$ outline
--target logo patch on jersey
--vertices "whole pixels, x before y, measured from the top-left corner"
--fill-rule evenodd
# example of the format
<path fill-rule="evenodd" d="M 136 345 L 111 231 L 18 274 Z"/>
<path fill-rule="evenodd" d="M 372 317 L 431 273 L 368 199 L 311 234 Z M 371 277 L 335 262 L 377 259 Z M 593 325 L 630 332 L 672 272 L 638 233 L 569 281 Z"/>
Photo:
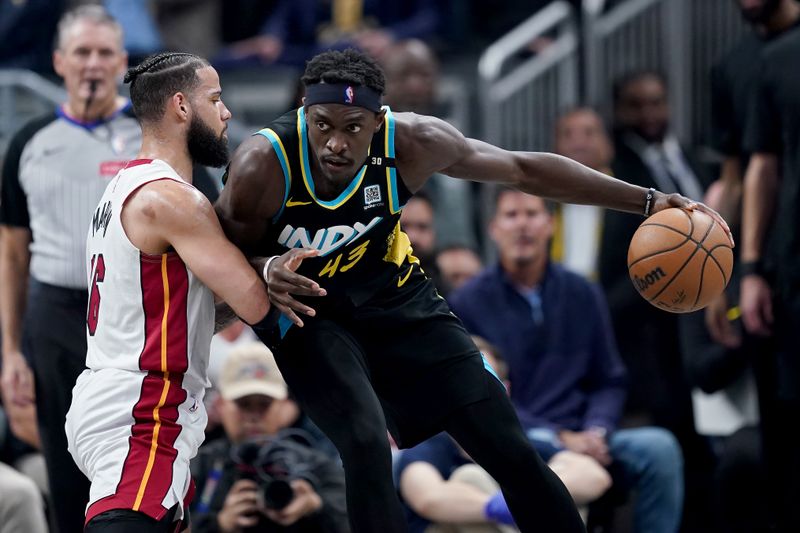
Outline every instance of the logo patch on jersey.
<path fill-rule="evenodd" d="M 365 187 L 364 192 L 364 201 L 367 206 L 381 202 L 382 199 L 381 196 L 380 186 L 377 184 Z"/>
<path fill-rule="evenodd" d="M 353 226 L 339 225 L 317 230 L 312 238 L 307 229 L 301 227 L 295 228 L 287 223 L 278 237 L 278 243 L 288 248 L 313 248 L 320 251 L 320 255 L 324 256 L 360 237 L 365 234 L 382 220 L 382 217 L 374 217 L 369 223 L 365 225 L 357 221 Z"/>
<path fill-rule="evenodd" d="M 354 102 L 354 90 L 352 86 L 348 86 L 345 90 L 345 103 L 349 104 L 353 104 Z"/>
<path fill-rule="evenodd" d="M 100 163 L 99 174 L 105 177 L 113 177 L 121 170 L 126 167 L 128 161 L 105 161 Z"/>

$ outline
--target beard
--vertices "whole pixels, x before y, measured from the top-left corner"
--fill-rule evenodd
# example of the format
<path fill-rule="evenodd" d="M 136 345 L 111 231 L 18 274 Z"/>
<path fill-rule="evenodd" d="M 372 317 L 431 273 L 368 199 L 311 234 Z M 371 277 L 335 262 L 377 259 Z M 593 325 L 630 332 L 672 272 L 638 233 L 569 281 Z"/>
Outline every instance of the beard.
<path fill-rule="evenodd" d="M 193 115 L 190 125 L 187 137 L 187 141 L 189 154 L 193 162 L 198 164 L 215 168 L 219 168 L 227 164 L 229 157 L 227 145 L 227 140 L 224 136 L 224 132 L 217 136 L 209 126 L 201 119 L 197 115 Z"/>
<path fill-rule="evenodd" d="M 752 24 L 760 24 L 764 23 L 773 15 L 780 5 L 781 0 L 765 0 L 764 4 L 760 7 L 751 9 L 741 9 L 742 17 L 748 22 Z"/>

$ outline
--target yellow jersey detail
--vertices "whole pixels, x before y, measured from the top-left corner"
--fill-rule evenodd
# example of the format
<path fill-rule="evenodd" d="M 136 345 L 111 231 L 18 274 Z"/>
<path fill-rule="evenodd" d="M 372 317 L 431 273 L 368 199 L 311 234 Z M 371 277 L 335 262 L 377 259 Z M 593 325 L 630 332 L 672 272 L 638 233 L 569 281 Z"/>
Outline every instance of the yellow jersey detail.
<path fill-rule="evenodd" d="M 309 205 L 313 202 L 307 201 L 294 201 L 291 197 L 286 203 L 286 207 L 291 207 L 298 206 Z"/>
<path fill-rule="evenodd" d="M 415 265 L 415 264 L 412 263 L 409 267 L 407 272 L 404 277 L 398 278 L 397 285 L 398 288 L 402 287 L 406 282 L 409 278 L 412 272 Z"/>
<path fill-rule="evenodd" d="M 411 245 L 410 240 L 406 234 L 400 228 L 400 224 L 398 220 L 393 231 L 387 240 L 387 252 L 383 259 L 385 262 L 393 263 L 400 268 L 406 260 L 410 263 L 415 264 L 419 264 L 419 260 L 413 255 L 413 249 Z"/>

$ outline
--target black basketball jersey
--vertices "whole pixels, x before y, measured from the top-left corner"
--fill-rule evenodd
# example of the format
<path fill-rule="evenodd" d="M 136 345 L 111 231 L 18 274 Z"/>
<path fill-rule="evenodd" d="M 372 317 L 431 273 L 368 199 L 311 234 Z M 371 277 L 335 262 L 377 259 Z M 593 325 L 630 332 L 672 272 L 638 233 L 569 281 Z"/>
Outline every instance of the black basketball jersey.
<path fill-rule="evenodd" d="M 320 251 L 319 257 L 304 260 L 298 273 L 315 280 L 329 293 L 325 298 L 307 300 L 320 313 L 338 311 L 345 302 L 355 306 L 361 305 L 379 290 L 394 282 L 402 287 L 414 268 L 419 269 L 418 261 L 413 257 L 409 239 L 400 229 L 399 220 L 401 210 L 411 195 L 396 171 L 394 143 L 395 120 L 389 108 L 384 106 L 386 113 L 384 125 L 373 137 L 365 163 L 337 198 L 328 201 L 317 198 L 311 168 L 306 123 L 303 108 L 288 113 L 258 132 L 270 141 L 283 169 L 285 191 L 282 206 L 272 221 L 265 243 L 267 255 L 279 255 L 291 248 L 314 248 Z"/>

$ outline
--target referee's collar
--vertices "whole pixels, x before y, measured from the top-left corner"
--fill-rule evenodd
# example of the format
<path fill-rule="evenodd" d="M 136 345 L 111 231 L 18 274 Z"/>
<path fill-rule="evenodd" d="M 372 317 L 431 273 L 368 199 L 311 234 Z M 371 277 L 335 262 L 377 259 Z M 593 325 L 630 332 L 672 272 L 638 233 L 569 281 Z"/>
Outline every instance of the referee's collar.
<path fill-rule="evenodd" d="M 119 108 L 112 114 L 107 117 L 100 118 L 93 121 L 86 122 L 69 115 L 65 110 L 63 104 L 59 106 L 56 111 L 57 116 L 72 124 L 91 131 L 100 126 L 115 119 L 123 114 L 132 114 L 132 105 L 130 101 L 126 100 L 123 106 Z"/>

